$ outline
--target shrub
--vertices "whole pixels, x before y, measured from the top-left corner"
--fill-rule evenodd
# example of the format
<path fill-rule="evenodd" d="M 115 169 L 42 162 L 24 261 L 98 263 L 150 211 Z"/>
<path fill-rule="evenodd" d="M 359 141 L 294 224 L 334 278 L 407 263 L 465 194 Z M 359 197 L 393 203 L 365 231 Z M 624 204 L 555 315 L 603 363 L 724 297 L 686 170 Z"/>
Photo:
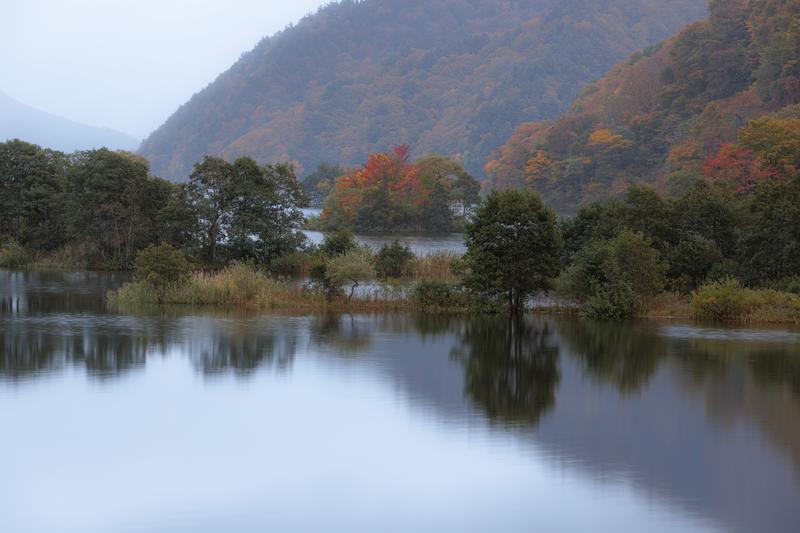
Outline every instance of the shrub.
<path fill-rule="evenodd" d="M 636 295 L 632 287 L 622 280 L 606 284 L 593 293 L 581 307 L 580 313 L 582 317 L 600 320 L 617 320 L 630 317 L 636 305 Z"/>
<path fill-rule="evenodd" d="M 269 266 L 269 271 L 274 275 L 282 277 L 291 277 L 307 275 L 310 269 L 310 259 L 309 254 L 302 252 L 295 252 L 284 255 L 273 260 Z"/>
<path fill-rule="evenodd" d="M 454 309 L 469 306 L 469 299 L 464 290 L 459 287 L 450 284 L 432 280 L 425 280 L 418 283 L 414 288 L 413 299 L 416 305 L 421 308 L 426 310 L 447 309 Z"/>
<path fill-rule="evenodd" d="M 319 247 L 320 252 L 329 258 L 333 258 L 344 255 L 356 249 L 357 245 L 351 233 L 347 231 L 338 231 L 340 232 L 325 235 L 323 243 Z"/>
<path fill-rule="evenodd" d="M 134 277 L 135 281 L 146 284 L 152 288 L 158 296 L 159 304 L 163 299 L 164 294 L 168 286 L 182 284 L 187 281 L 191 272 L 190 266 L 184 254 L 167 243 L 162 243 L 148 247 L 136 255 Z"/>
<path fill-rule="evenodd" d="M 753 291 L 742 287 L 739 281 L 733 278 L 729 278 L 722 281 L 708 283 L 692 293 L 691 302 L 695 317 L 699 319 L 721 321 L 742 320 L 748 313 L 752 312 L 756 304 Z"/>
<path fill-rule="evenodd" d="M 375 276 L 375 270 L 372 261 L 372 257 L 368 250 L 364 249 L 356 249 L 345 254 L 334 258 L 329 261 L 326 268 L 326 276 L 330 281 L 331 285 L 339 290 L 343 286 L 347 284 L 351 284 L 348 300 L 352 299 L 355 289 L 359 286 L 360 282 L 373 280 Z"/>
<path fill-rule="evenodd" d="M 378 253 L 375 260 L 375 269 L 379 279 L 399 279 L 406 275 L 410 263 L 415 257 L 410 248 L 396 241 L 391 244 L 385 244 Z"/>
<path fill-rule="evenodd" d="M 707 239 L 696 233 L 690 233 L 675 247 L 669 252 L 670 274 L 672 285 L 678 290 L 686 294 L 695 289 L 706 280 L 711 273 L 723 263 L 723 256 L 718 246 L 714 241 Z"/>
<path fill-rule="evenodd" d="M 573 266 L 564 275 L 561 281 L 568 294 L 582 302 L 581 312 L 586 316 L 598 319 L 617 319 L 629 317 L 642 310 L 646 302 L 658 294 L 664 285 L 664 266 L 659 262 L 657 253 L 643 236 L 626 230 L 610 241 L 594 241 L 587 244 L 575 255 Z"/>
<path fill-rule="evenodd" d="M 185 283 L 168 284 L 160 291 L 149 283 L 141 281 L 126 284 L 118 291 L 109 295 L 112 302 L 124 304 L 169 304 L 192 305 L 242 305 L 260 307 L 265 307 L 274 303 L 277 283 L 247 263 L 234 263 L 223 271 L 213 274 L 197 273 L 189 277 Z"/>
<path fill-rule="evenodd" d="M 28 253 L 19 243 L 14 240 L 9 240 L 0 250 L 0 267 L 5 268 L 21 268 L 27 265 L 30 261 L 30 257 Z"/>
<path fill-rule="evenodd" d="M 756 290 L 742 287 L 737 279 L 728 278 L 722 281 L 706 284 L 692 294 L 691 304 L 695 318 L 707 320 L 722 321 L 781 322 L 792 322 L 797 323 L 800 319 L 800 297 L 794 294 L 772 290 Z"/>

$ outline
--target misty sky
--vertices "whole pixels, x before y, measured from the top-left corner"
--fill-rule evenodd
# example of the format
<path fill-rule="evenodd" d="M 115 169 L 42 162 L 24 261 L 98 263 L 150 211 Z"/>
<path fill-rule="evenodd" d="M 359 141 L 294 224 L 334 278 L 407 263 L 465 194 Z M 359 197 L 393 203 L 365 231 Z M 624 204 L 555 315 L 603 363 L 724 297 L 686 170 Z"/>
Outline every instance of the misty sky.
<path fill-rule="evenodd" d="M 142 138 L 165 121 L 171 113 L 235 62 L 242 53 L 250 49 L 264 36 L 272 34 L 329 1 L 323 0 L 0 0 L 0 90 L 27 104 L 87 124 L 114 128 Z"/>

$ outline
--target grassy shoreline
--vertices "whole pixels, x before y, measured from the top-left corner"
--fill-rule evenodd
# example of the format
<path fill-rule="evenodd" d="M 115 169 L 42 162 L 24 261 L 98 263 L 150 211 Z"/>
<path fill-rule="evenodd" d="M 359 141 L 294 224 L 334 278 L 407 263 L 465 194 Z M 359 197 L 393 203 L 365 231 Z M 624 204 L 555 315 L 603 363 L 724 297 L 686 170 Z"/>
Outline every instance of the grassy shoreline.
<path fill-rule="evenodd" d="M 275 278 L 244 264 L 236 264 L 222 271 L 210 274 L 199 272 L 194 273 L 183 283 L 171 284 L 159 289 L 143 282 L 132 282 L 124 284 L 119 290 L 109 292 L 107 299 L 109 304 L 117 306 L 164 305 L 180 305 L 202 307 L 237 307 L 255 310 L 267 310 L 278 309 L 300 311 L 358 311 L 369 312 L 416 310 L 430 308 L 413 297 L 413 285 L 409 283 L 389 283 L 372 286 L 363 286 L 350 299 L 346 294 L 326 295 L 323 290 L 310 283 L 304 284 Z M 450 306 L 447 312 L 467 312 L 467 306 Z"/>
<path fill-rule="evenodd" d="M 275 278 L 246 265 L 239 264 L 217 273 L 194 273 L 185 283 L 169 285 L 159 290 L 142 282 L 131 282 L 108 294 L 108 304 L 115 306 L 174 306 L 240 308 L 255 311 L 278 310 L 301 312 L 333 311 L 338 312 L 388 312 L 407 311 L 449 314 L 464 314 L 477 312 L 467 293 L 454 284 L 437 281 L 409 281 L 361 286 L 351 299 L 341 293 L 330 297 L 311 283 L 304 284 Z M 686 320 L 720 324 L 752 326 L 762 324 L 800 325 L 800 296 L 771 290 L 744 289 L 732 281 L 722 281 L 705 286 L 688 297 L 672 293 L 663 293 L 651 300 L 636 318 Z M 565 301 L 562 306 L 556 298 L 527 311 L 536 314 L 579 314 L 579 308 Z"/>

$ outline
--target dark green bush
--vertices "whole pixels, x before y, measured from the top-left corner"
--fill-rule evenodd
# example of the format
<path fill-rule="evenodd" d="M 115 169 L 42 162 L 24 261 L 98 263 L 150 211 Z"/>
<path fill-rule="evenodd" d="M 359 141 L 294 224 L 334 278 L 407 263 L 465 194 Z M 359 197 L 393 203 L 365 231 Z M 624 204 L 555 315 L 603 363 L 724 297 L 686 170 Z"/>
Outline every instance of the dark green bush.
<path fill-rule="evenodd" d="M 21 268 L 27 265 L 30 261 L 30 257 L 27 251 L 18 243 L 14 239 L 4 244 L 0 249 L 0 267 L 5 268 Z"/>
<path fill-rule="evenodd" d="M 561 281 L 568 294 L 582 303 L 581 312 L 586 316 L 598 319 L 618 319 L 631 316 L 644 307 L 647 300 L 655 296 L 664 288 L 664 268 L 650 242 L 640 234 L 626 230 L 610 241 L 595 241 L 587 243 L 575 256 L 573 265 L 564 275 Z"/>
<path fill-rule="evenodd" d="M 428 310 L 454 310 L 463 308 L 469 306 L 469 298 L 467 294 L 461 287 L 437 281 L 422 281 L 415 286 L 413 296 L 413 300 L 420 308 Z"/>
<path fill-rule="evenodd" d="M 378 253 L 375 260 L 375 269 L 379 279 L 398 279 L 407 275 L 407 271 L 410 263 L 415 257 L 410 248 L 395 241 L 394 243 L 384 245 Z"/>
<path fill-rule="evenodd" d="M 172 285 L 178 285 L 186 282 L 191 274 L 191 268 L 184 254 L 167 243 L 161 243 L 157 245 L 152 245 L 139 252 L 136 257 L 134 279 L 153 288 L 159 296 L 159 301 L 167 288 Z"/>
<path fill-rule="evenodd" d="M 347 231 L 340 231 L 335 233 L 325 234 L 324 241 L 319 247 L 319 251 L 329 258 L 332 258 L 344 255 L 358 247 L 351 233 Z"/>
<path fill-rule="evenodd" d="M 621 281 L 606 284 L 593 293 L 583 304 L 580 311 L 582 317 L 600 320 L 616 320 L 628 318 L 632 315 L 636 304 L 636 294 L 628 283 Z"/>
<path fill-rule="evenodd" d="M 310 259 L 308 254 L 303 252 L 294 252 L 282 256 L 275 259 L 270 263 L 269 268 L 270 273 L 276 276 L 283 277 L 292 277 L 304 275 L 309 272 Z"/>
<path fill-rule="evenodd" d="M 679 292 L 687 294 L 703 283 L 715 269 L 719 269 L 724 260 L 722 253 L 715 242 L 694 232 L 690 232 L 669 252 L 669 275 L 672 287 Z"/>

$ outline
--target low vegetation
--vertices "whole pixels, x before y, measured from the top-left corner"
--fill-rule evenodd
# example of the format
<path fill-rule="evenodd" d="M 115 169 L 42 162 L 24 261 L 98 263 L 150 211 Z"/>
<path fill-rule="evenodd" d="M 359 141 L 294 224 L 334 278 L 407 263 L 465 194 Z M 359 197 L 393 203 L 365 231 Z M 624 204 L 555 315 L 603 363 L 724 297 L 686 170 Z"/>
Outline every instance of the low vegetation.
<path fill-rule="evenodd" d="M 699 319 L 717 321 L 729 321 L 749 323 L 783 322 L 790 323 L 800 323 L 800 295 L 768 289 L 755 290 L 744 287 L 735 279 L 728 279 L 710 283 L 701 287 L 691 295 L 691 304 L 694 316 Z"/>
<path fill-rule="evenodd" d="M 0 268 L 18 269 L 27 266 L 31 259 L 27 251 L 15 240 L 10 240 L 0 247 Z"/>

